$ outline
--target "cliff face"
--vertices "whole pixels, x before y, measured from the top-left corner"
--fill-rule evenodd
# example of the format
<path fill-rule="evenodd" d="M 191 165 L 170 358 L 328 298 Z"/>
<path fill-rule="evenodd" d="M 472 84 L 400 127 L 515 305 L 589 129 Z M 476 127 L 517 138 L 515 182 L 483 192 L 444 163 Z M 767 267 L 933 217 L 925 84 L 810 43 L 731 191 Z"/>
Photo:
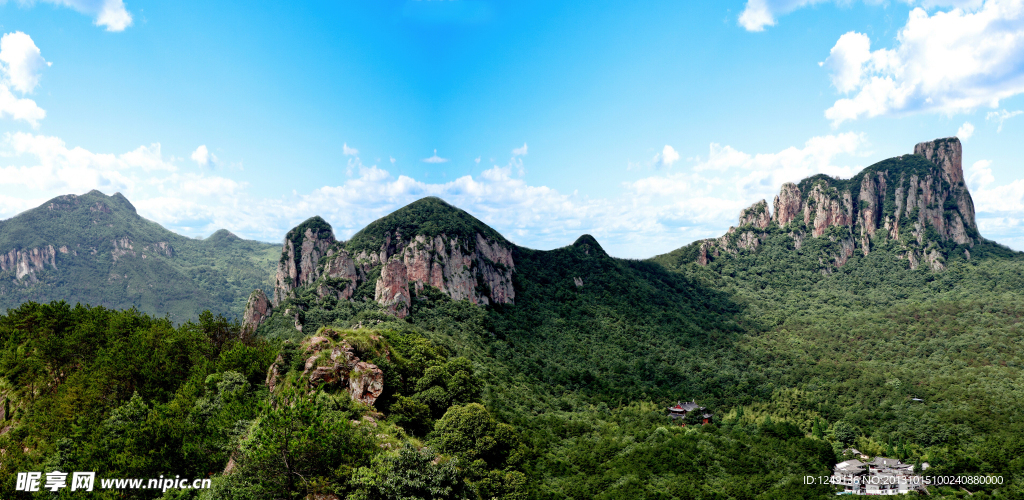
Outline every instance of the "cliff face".
<path fill-rule="evenodd" d="M 311 283 L 317 279 L 317 266 L 320 258 L 324 256 L 331 245 L 336 241 L 330 226 L 321 217 L 313 217 L 290 231 L 286 236 L 282 253 L 275 277 L 274 304 L 278 304 L 287 297 L 294 288 Z"/>
<path fill-rule="evenodd" d="M 272 310 L 271 303 L 262 290 L 258 289 L 251 293 L 246 305 L 242 321 L 242 336 L 248 336 L 255 332 L 257 328 L 270 314 Z"/>
<path fill-rule="evenodd" d="M 21 250 L 17 249 L 11 250 L 5 254 L 0 254 L 0 270 L 4 271 L 15 270 L 15 274 L 18 280 L 28 276 L 31 281 L 36 281 L 35 273 L 44 269 L 47 264 L 56 270 L 56 252 L 52 244 L 43 247 Z M 66 247 L 62 247 L 62 253 L 67 253 Z"/>
<path fill-rule="evenodd" d="M 809 238 L 827 238 L 831 244 L 821 257 L 823 271 L 844 265 L 858 248 L 865 256 L 881 241 L 894 241 L 898 257 L 909 261 L 912 269 L 924 264 L 934 270 L 945 269 L 944 261 L 951 251 L 962 252 L 967 259 L 970 255 L 968 249 L 982 240 L 977 230 L 973 201 L 964 182 L 962 166 L 962 145 L 955 137 L 916 144 L 913 154 L 890 159 L 871 166 L 847 181 L 820 175 L 806 179 L 799 184 L 785 183 L 774 200 L 774 214 L 768 214 L 766 201 L 762 200 L 740 213 L 739 227 L 731 228 L 723 237 L 700 242 L 696 261 L 703 266 L 723 254 L 756 249 L 774 229 L 791 236 L 793 245 L 798 251 Z"/>
<path fill-rule="evenodd" d="M 295 289 L 307 285 L 314 286 L 318 298 L 332 297 L 337 300 L 357 300 L 356 293 L 365 283 L 373 290 L 373 299 L 400 318 L 407 315 L 414 297 L 428 286 L 434 287 L 454 300 L 469 300 L 472 304 L 513 303 L 516 295 L 511 281 L 514 268 L 511 243 L 474 231 L 468 236 L 465 231 L 446 231 L 433 235 L 418 233 L 400 225 L 393 225 L 378 236 L 374 235 L 379 244 L 377 248 L 367 248 L 366 240 L 355 236 L 353 241 L 335 243 L 333 233 L 329 228 L 318 233 L 305 229 L 302 240 L 302 252 L 296 255 L 291 237 L 286 238 L 276 279 L 275 304 L 295 294 Z M 434 215 L 441 218 L 470 217 L 457 209 L 445 205 L 449 211 Z"/>

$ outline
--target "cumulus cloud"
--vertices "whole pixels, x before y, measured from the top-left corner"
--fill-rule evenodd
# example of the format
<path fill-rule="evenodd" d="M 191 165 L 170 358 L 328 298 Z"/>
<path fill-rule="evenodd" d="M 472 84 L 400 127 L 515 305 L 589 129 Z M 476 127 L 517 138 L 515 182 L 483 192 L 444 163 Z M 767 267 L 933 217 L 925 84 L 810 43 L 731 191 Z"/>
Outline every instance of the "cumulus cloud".
<path fill-rule="evenodd" d="M 435 164 L 440 163 L 444 163 L 449 161 L 449 159 L 439 157 L 437 154 L 437 150 L 435 148 L 433 156 L 421 160 L 426 163 L 430 163 Z"/>
<path fill-rule="evenodd" d="M 777 23 L 776 18 L 803 7 L 815 4 L 828 2 L 830 0 L 748 0 L 738 19 L 739 25 L 750 31 L 759 32 L 764 30 L 766 26 L 773 26 Z M 919 2 L 924 9 L 943 8 L 958 8 L 965 11 L 973 11 L 978 9 L 983 5 L 983 0 L 924 0 Z M 850 0 L 838 0 L 833 3 L 850 4 Z M 905 3 L 918 3 L 912 0 L 904 0 Z M 867 2 L 876 4 L 881 2 L 874 0 Z"/>
<path fill-rule="evenodd" d="M 358 149 L 354 148 L 347 147 L 347 143 L 343 143 L 343 155 L 348 156 L 355 156 L 359 154 L 359 153 Z"/>
<path fill-rule="evenodd" d="M 631 197 L 653 205 L 657 199 L 665 203 L 659 210 L 671 210 L 663 216 L 674 221 L 685 221 L 694 226 L 706 225 L 724 227 L 734 223 L 739 210 L 761 199 L 772 199 L 784 182 L 796 182 L 808 176 L 820 173 L 848 178 L 860 170 L 861 166 L 842 166 L 836 160 L 843 155 L 857 157 L 868 154 L 866 136 L 850 132 L 842 134 L 814 137 L 806 141 L 802 148 L 790 147 L 776 153 L 748 154 L 728 145 L 710 144 L 707 160 L 699 160 L 688 172 L 648 177 L 625 185 Z"/>
<path fill-rule="evenodd" d="M 200 166 L 205 167 L 214 165 L 219 161 L 215 154 L 210 153 L 205 145 L 200 145 L 196 150 L 191 153 L 190 158 Z"/>
<path fill-rule="evenodd" d="M 766 26 L 774 26 L 778 15 L 785 14 L 804 6 L 811 5 L 825 0 L 748 0 L 738 19 L 739 24 L 747 30 L 756 32 L 763 31 Z"/>
<path fill-rule="evenodd" d="M 681 158 L 679 154 L 671 145 L 665 145 L 660 153 L 656 154 L 653 160 L 654 164 L 661 167 L 670 167 Z"/>
<path fill-rule="evenodd" d="M 991 167 L 993 162 L 989 160 L 979 160 L 970 166 L 965 173 L 975 205 L 980 232 L 986 237 L 1015 248 L 1024 248 L 1024 186 L 1024 179 L 1016 179 L 998 186 Z"/>
<path fill-rule="evenodd" d="M 41 55 L 40 51 L 29 35 L 21 32 L 6 33 L 0 40 L 0 117 L 9 117 L 15 120 L 25 121 L 34 127 L 45 117 L 45 111 L 37 105 L 34 100 L 23 96 L 32 92 L 38 86 L 42 69 L 50 65 Z M 21 97 L 16 96 L 11 90 L 21 93 Z"/>
<path fill-rule="evenodd" d="M 824 113 L 834 127 L 846 121 L 888 114 L 919 111 L 952 114 L 969 111 L 984 106 L 997 107 L 1001 100 L 1024 92 L 1024 72 L 1020 63 L 1024 58 L 1024 7 L 1019 0 L 988 0 L 975 11 L 958 8 L 929 15 L 923 8 L 915 8 L 910 14 L 906 25 L 898 32 L 895 48 L 870 51 L 868 36 L 851 31 L 840 38 L 823 64 L 830 70 L 833 83 L 841 93 L 856 93 L 851 97 L 838 100 Z"/>
<path fill-rule="evenodd" d="M 522 147 L 513 149 L 512 152 L 513 156 L 523 156 L 527 155 L 528 149 L 526 142 Z"/>
<path fill-rule="evenodd" d="M 1004 122 L 1007 120 L 1023 113 L 1024 111 L 1018 110 L 1011 112 L 1004 109 L 1003 110 L 988 112 L 986 115 L 986 120 L 998 122 L 997 133 L 1001 132 Z"/>
<path fill-rule="evenodd" d="M 80 13 L 94 17 L 94 25 L 104 27 L 107 31 L 120 32 L 132 25 L 132 15 L 126 10 L 123 0 L 40 0 L 40 1 L 70 8 Z M 27 0 L 20 3 L 27 4 L 34 3 L 33 0 Z"/>
<path fill-rule="evenodd" d="M 965 122 L 958 130 L 956 136 L 963 141 L 965 141 L 970 138 L 973 134 L 975 129 L 973 125 L 969 122 Z"/>
<path fill-rule="evenodd" d="M 22 32 L 6 33 L 0 40 L 0 66 L 3 72 L 4 82 L 14 89 L 23 94 L 30 93 L 35 89 L 39 82 L 42 69 L 50 65 L 41 55 L 40 51 L 30 36 Z"/>

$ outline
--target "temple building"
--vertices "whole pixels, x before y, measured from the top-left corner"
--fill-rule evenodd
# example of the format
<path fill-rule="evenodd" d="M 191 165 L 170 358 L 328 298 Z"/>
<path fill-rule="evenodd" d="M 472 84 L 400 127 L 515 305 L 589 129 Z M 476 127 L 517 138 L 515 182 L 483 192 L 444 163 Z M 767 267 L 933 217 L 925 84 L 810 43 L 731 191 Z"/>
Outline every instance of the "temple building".
<path fill-rule="evenodd" d="M 693 412 L 699 412 L 701 416 L 702 422 L 704 425 L 710 423 L 713 416 L 713 414 L 704 407 L 697 404 L 693 401 L 685 403 L 679 402 L 674 406 L 667 408 L 670 418 L 674 420 L 679 419 L 683 419 L 689 414 Z"/>

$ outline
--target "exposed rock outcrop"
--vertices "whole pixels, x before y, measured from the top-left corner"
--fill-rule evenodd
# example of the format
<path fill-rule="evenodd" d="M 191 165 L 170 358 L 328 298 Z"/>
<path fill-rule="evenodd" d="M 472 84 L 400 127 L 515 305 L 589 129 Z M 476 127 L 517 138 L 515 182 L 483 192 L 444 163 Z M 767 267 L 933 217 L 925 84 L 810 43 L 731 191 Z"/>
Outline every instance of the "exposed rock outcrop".
<path fill-rule="evenodd" d="M 972 247 L 982 240 L 977 230 L 974 205 L 963 178 L 961 144 L 955 137 L 916 144 L 914 153 L 880 162 L 867 168 L 852 179 L 845 180 L 819 175 L 806 179 L 799 184 L 785 183 L 774 200 L 774 214 L 769 214 L 764 200 L 740 212 L 739 228 L 731 228 L 723 237 L 701 241 L 697 249 L 696 262 L 705 266 L 720 255 L 756 250 L 774 226 L 785 229 L 798 251 L 807 237 L 816 238 L 827 237 L 833 243 L 821 258 L 821 262 L 839 267 L 845 264 L 857 248 L 866 256 L 880 237 L 898 242 L 898 256 L 908 260 L 913 269 L 924 263 L 932 270 L 944 270 L 946 254 L 957 246 Z M 957 254 L 971 255 L 966 249 L 956 249 Z"/>
<path fill-rule="evenodd" d="M 274 305 L 281 303 L 295 287 L 312 283 L 318 277 L 317 268 L 320 258 L 326 255 L 328 248 L 336 241 L 331 228 L 322 218 L 316 216 L 309 219 L 290 231 L 286 236 L 281 258 L 275 277 Z"/>
<path fill-rule="evenodd" d="M 56 251 L 52 244 L 47 246 L 23 250 L 15 249 L 10 251 L 5 254 L 0 254 L 0 270 L 4 271 L 15 270 L 16 279 L 21 279 L 28 276 L 30 280 L 35 281 L 35 273 L 44 270 L 47 264 L 56 270 Z"/>
<path fill-rule="evenodd" d="M 117 262 L 121 258 L 127 256 L 136 257 L 132 240 L 127 237 L 113 239 L 113 249 L 111 253 L 114 262 Z"/>
<path fill-rule="evenodd" d="M 242 323 L 242 337 L 253 335 L 258 327 L 270 314 L 272 310 L 271 303 L 262 290 L 258 289 L 250 294 L 243 316 Z"/>
<path fill-rule="evenodd" d="M 742 227 L 748 225 L 752 225 L 759 229 L 764 229 L 768 227 L 771 221 L 771 216 L 769 212 L 767 204 L 765 200 L 761 200 L 750 207 L 742 210 L 739 217 L 739 226 Z"/>
<path fill-rule="evenodd" d="M 311 389 L 318 386 L 333 386 L 347 391 L 353 399 L 372 406 L 383 392 L 384 386 L 383 372 L 376 365 L 360 360 L 354 348 L 344 339 L 334 339 L 328 336 L 332 332 L 325 330 L 323 335 L 319 334 L 303 340 L 299 348 L 305 360 L 299 379 L 305 380 L 306 388 Z M 279 355 L 268 371 L 267 384 L 272 392 L 279 386 L 286 370 L 283 357 Z"/>
<path fill-rule="evenodd" d="M 320 221 L 328 230 L 317 233 L 307 228 L 301 237 L 303 252 L 294 254 L 293 232 L 285 240 L 281 263 L 276 278 L 274 303 L 279 304 L 294 293 L 294 289 L 300 286 L 313 284 L 320 300 L 329 297 L 339 300 L 356 300 L 355 293 L 363 283 L 370 282 L 374 300 L 387 307 L 390 312 L 398 317 L 405 317 L 411 308 L 413 298 L 429 286 L 437 289 L 454 300 L 468 300 L 474 304 L 513 303 L 516 298 L 511 276 L 515 269 L 511 244 L 486 237 L 478 232 L 470 238 L 443 233 L 432 236 L 423 234 L 405 235 L 398 228 L 382 234 L 380 247 L 372 251 L 362 247 L 354 256 L 345 243 L 336 243 L 327 223 Z"/>
<path fill-rule="evenodd" d="M 802 205 L 799 188 L 794 183 L 786 183 L 781 186 L 780 194 L 774 198 L 774 219 L 778 225 L 785 226 L 795 219 L 797 215 L 801 212 L 801 205 Z"/>

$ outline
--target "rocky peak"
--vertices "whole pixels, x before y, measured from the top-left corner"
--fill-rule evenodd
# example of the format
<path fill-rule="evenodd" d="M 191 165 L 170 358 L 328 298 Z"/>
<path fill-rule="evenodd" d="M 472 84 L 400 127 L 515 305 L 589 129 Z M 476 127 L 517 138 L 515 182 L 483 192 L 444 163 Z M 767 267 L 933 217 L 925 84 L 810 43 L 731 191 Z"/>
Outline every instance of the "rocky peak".
<path fill-rule="evenodd" d="M 827 268 L 843 266 L 858 246 L 866 256 L 879 238 L 897 242 L 898 257 L 908 260 L 913 269 L 923 264 L 934 270 L 943 270 L 945 259 L 952 254 L 970 256 L 968 249 L 982 240 L 977 230 L 973 201 L 963 180 L 961 143 L 955 137 L 916 144 L 913 155 L 906 155 L 878 162 L 849 179 L 840 179 L 822 175 L 813 176 L 797 184 L 785 183 L 774 200 L 774 216 L 770 215 L 763 200 L 740 212 L 739 227 L 731 228 L 723 237 L 698 242 L 696 261 L 704 265 L 721 255 L 754 250 L 774 231 L 781 231 L 792 238 L 794 247 L 799 250 L 807 237 L 816 238 L 827 237 L 831 243 L 819 259 Z"/>
<path fill-rule="evenodd" d="M 407 315 L 414 297 L 427 286 L 434 287 L 455 300 L 468 300 L 475 304 L 514 303 L 512 245 L 498 233 L 467 213 L 436 198 L 424 198 L 368 225 L 346 242 L 333 243 L 333 233 L 328 239 L 326 232 L 305 237 L 302 244 L 309 252 L 293 258 L 291 253 L 298 245 L 291 238 L 302 226 L 292 230 L 285 242 L 275 290 L 275 304 L 279 304 L 299 286 L 314 285 L 319 298 L 331 296 L 339 300 L 360 300 L 354 295 L 362 283 L 371 282 L 374 300 L 385 306 L 399 318 Z M 301 270 L 309 268 L 309 275 Z"/>
<path fill-rule="evenodd" d="M 779 195 L 774 198 L 774 219 L 778 225 L 785 226 L 795 219 L 801 211 L 801 194 L 799 188 L 794 183 L 786 183 L 782 185 Z"/>
<path fill-rule="evenodd" d="M 763 199 L 740 212 L 739 221 L 739 228 L 750 224 L 760 229 L 767 228 L 771 221 L 771 216 L 768 210 L 768 204 Z"/>
<path fill-rule="evenodd" d="M 262 290 L 258 289 L 251 293 L 246 305 L 242 321 L 242 333 L 243 337 L 253 334 L 261 323 L 269 316 L 272 310 L 271 304 L 269 300 Z"/>
<path fill-rule="evenodd" d="M 325 256 L 328 250 L 336 241 L 331 226 L 319 216 L 315 216 L 308 219 L 287 233 L 283 246 L 282 253 L 275 279 L 274 303 L 278 304 L 287 297 L 289 292 L 299 286 L 311 283 L 317 279 L 317 266 L 321 257 Z"/>
<path fill-rule="evenodd" d="M 954 186 L 964 181 L 962 166 L 962 145 L 958 137 L 949 137 L 916 144 L 914 148 L 914 154 L 923 156 L 942 169 L 948 182 Z"/>

